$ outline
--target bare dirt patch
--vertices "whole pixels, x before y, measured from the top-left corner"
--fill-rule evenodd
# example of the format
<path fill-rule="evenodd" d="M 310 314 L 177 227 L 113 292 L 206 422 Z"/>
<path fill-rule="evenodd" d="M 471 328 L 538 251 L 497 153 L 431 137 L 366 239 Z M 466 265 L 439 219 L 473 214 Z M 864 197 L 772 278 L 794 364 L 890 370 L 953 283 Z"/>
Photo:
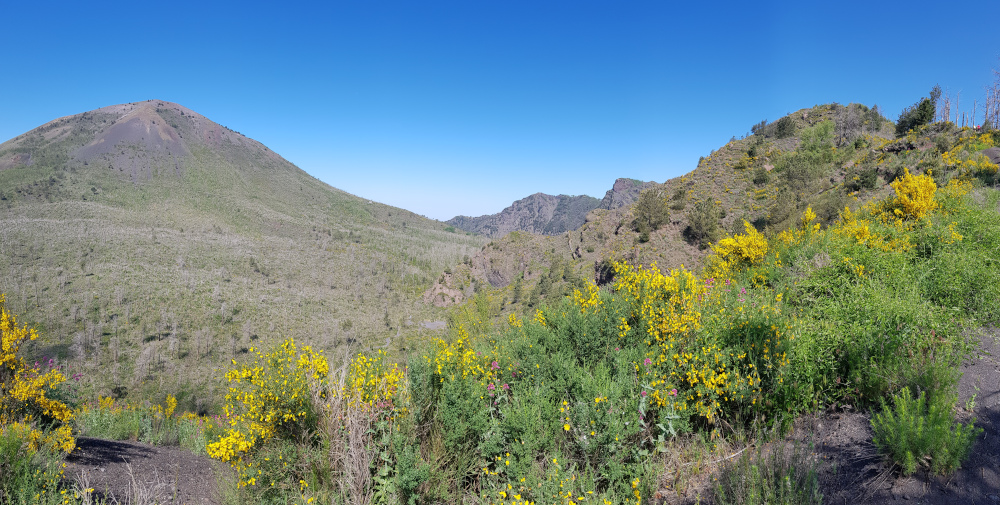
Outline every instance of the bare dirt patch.
<path fill-rule="evenodd" d="M 94 488 L 94 497 L 113 503 L 167 503 L 201 505 L 212 505 L 221 503 L 217 487 L 216 472 L 228 470 L 205 456 L 196 455 L 179 447 L 160 447 L 138 442 L 114 441 L 79 436 L 76 448 L 66 461 L 67 465 L 64 474 L 84 487 Z"/>

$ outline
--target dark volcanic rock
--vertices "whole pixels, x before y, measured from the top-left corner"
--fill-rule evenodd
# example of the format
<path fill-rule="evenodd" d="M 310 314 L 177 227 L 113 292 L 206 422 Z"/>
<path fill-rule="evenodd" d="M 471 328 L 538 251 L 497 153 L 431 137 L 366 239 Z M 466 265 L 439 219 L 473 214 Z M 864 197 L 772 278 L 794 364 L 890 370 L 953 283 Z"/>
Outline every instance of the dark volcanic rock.
<path fill-rule="evenodd" d="M 983 150 L 982 153 L 989 158 L 991 162 L 996 164 L 1000 164 L 1000 148 L 996 147 L 993 147 L 988 149 Z"/>

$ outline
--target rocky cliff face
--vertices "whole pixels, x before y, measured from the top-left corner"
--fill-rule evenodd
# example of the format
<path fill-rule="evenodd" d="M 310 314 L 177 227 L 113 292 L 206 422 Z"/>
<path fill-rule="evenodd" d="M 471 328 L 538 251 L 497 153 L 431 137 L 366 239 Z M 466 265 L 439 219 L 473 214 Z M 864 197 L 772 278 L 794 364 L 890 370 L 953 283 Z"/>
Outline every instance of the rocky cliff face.
<path fill-rule="evenodd" d="M 501 237 L 513 231 L 521 231 L 544 235 L 558 235 L 567 231 L 575 230 L 585 223 L 587 214 L 594 209 L 616 209 L 627 206 L 635 201 L 641 191 L 655 183 L 626 178 L 618 178 L 602 200 L 585 195 L 575 196 L 561 195 L 555 196 L 542 193 L 537 193 L 517 201 L 499 213 L 475 217 L 457 216 L 447 221 L 447 223 L 463 230 L 484 235 L 492 238 Z"/>
<path fill-rule="evenodd" d="M 656 183 L 654 182 L 646 182 L 628 178 L 619 178 L 615 182 L 611 190 L 608 191 L 597 207 L 610 210 L 626 206 L 636 201 L 640 192 L 644 189 Z"/>
<path fill-rule="evenodd" d="M 476 217 L 458 216 L 446 222 L 458 228 L 491 237 L 500 237 L 512 231 L 525 231 L 531 233 L 546 235 L 557 235 L 567 231 L 576 229 L 584 223 L 587 213 L 598 206 L 601 200 L 585 195 L 575 196 L 561 195 L 555 196 L 542 193 L 537 193 L 517 201 L 497 214 Z"/>

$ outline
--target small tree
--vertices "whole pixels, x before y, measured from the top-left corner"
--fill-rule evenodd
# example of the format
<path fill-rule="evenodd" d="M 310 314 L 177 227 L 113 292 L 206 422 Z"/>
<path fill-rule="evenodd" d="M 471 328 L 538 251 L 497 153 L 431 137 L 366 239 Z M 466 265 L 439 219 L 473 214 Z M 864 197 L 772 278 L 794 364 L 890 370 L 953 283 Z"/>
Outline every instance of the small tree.
<path fill-rule="evenodd" d="M 794 120 L 792 120 L 790 116 L 785 116 L 774 123 L 774 133 L 776 138 L 781 139 L 790 137 L 794 135 L 796 130 L 796 126 Z"/>
<path fill-rule="evenodd" d="M 689 243 L 697 245 L 702 249 L 708 247 L 710 243 L 717 241 L 721 233 L 720 221 L 721 215 L 720 210 L 713 200 L 705 200 L 696 204 L 691 211 L 687 214 L 689 224 L 685 229 L 683 233 L 685 238 Z"/>
<path fill-rule="evenodd" d="M 903 110 L 896 125 L 896 132 L 898 138 L 906 135 L 911 130 L 930 123 L 934 120 L 936 109 L 936 103 L 941 94 L 941 90 L 939 86 L 935 86 L 931 91 L 931 98 L 923 98 L 917 103 Z"/>
<path fill-rule="evenodd" d="M 656 230 L 669 221 L 669 210 L 666 198 L 662 194 L 662 190 L 657 187 L 645 189 L 640 195 L 633 209 L 634 218 L 631 224 L 633 229 L 641 234 L 648 237 L 649 233 Z"/>

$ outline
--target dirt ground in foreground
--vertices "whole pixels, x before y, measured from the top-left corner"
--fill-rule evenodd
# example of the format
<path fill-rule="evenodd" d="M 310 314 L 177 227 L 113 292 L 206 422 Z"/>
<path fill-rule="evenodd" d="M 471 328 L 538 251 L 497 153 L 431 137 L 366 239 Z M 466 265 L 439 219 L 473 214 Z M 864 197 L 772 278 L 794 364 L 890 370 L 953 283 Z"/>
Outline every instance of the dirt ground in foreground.
<path fill-rule="evenodd" d="M 196 455 L 179 447 L 159 447 L 139 442 L 113 441 L 79 436 L 77 440 L 77 447 L 67 459 L 64 475 L 74 480 L 82 487 L 93 488 L 95 498 L 103 499 L 110 503 L 145 503 L 203 505 L 212 505 L 220 503 L 215 472 L 227 470 L 205 456 Z"/>
<path fill-rule="evenodd" d="M 975 443 L 968 459 L 955 473 L 949 476 L 930 475 L 924 470 L 905 478 L 893 470 L 873 445 L 869 413 L 833 412 L 800 418 L 790 439 L 814 444 L 814 451 L 820 459 L 819 470 L 821 486 L 826 504 L 889 504 L 894 503 L 991 505 L 1000 503 L 1000 331 L 994 328 L 983 332 L 979 352 L 962 366 L 962 375 L 959 382 L 958 420 L 965 422 L 976 417 L 976 425 L 984 430 Z M 971 412 L 964 408 L 974 395 L 975 404 Z"/>

